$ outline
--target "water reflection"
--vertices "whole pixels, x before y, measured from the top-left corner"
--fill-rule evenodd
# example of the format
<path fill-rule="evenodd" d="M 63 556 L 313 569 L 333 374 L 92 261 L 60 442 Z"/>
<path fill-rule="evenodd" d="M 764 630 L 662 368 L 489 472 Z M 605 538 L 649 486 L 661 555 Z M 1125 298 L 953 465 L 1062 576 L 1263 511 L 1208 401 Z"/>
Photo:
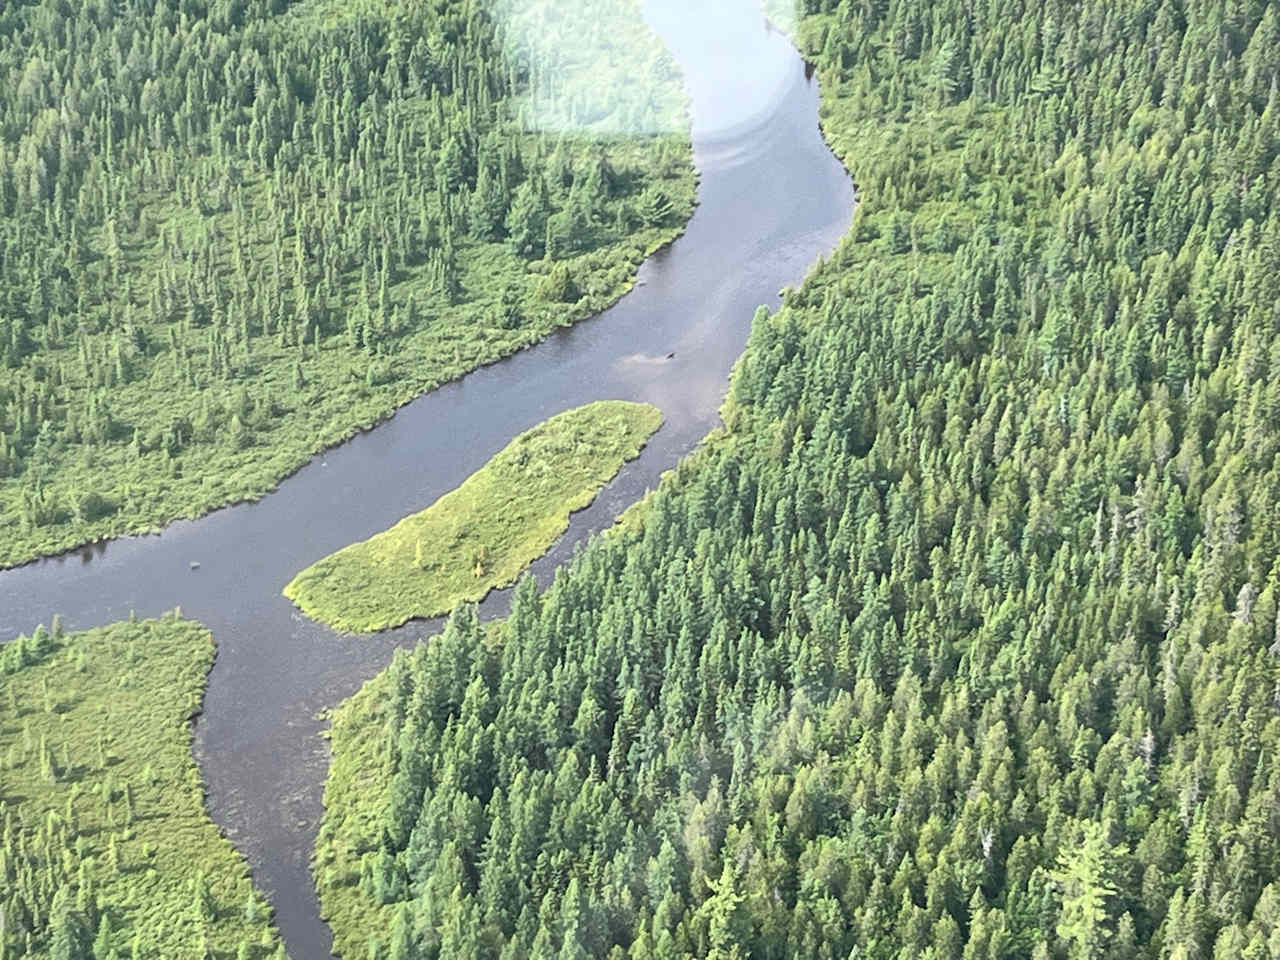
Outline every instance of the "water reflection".
<path fill-rule="evenodd" d="M 651 0 L 646 5 L 646 17 L 663 38 L 682 66 L 686 88 L 692 99 L 692 114 L 695 136 L 704 143 L 744 138 L 752 131 L 764 126 L 778 111 L 794 79 L 798 59 L 788 45 L 768 27 L 759 4 L 744 0 L 702 0 L 693 3 L 674 0 Z"/>

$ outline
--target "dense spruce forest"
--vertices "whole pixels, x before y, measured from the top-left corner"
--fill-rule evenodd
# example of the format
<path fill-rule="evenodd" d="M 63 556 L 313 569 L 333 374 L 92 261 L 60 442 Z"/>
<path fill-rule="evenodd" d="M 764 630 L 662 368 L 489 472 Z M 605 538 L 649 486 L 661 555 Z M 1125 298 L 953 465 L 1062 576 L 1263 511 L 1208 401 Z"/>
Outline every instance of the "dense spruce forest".
<path fill-rule="evenodd" d="M 636 264 L 679 229 L 692 209 L 693 185 L 682 92 L 670 61 L 631 5 L 594 2 L 551 14 L 543 0 L 493 6 L 473 0 L 383 3 L 372 0 L 132 0 L 124 3 L 0 2 L 0 529 L 0 567 L 125 531 L 153 528 L 265 490 L 311 455 L 436 384 L 504 355 L 598 309 L 628 288 Z"/>
<path fill-rule="evenodd" d="M 158 620 L 128 621 L 80 633 L 65 633 L 57 620 L 0 648 L 0 830 L 0 959 L 99 960 L 208 960 L 213 957 L 241 960 L 284 960 L 284 949 L 271 923 L 270 909 L 247 878 L 247 864 L 207 816 L 199 771 L 192 756 L 190 720 L 199 711 L 215 648 L 208 630 L 175 614 Z"/>
<path fill-rule="evenodd" d="M 1093 0 L 975 4 L 958 0 L 810 0 L 795 30 L 821 71 L 824 129 L 860 185 L 861 209 L 852 236 L 771 316 L 762 309 L 731 387 L 726 425 L 618 531 L 591 544 L 543 595 L 526 579 L 508 620 L 489 630 L 465 609 L 429 644 L 397 662 L 338 715 L 316 879 L 346 958 L 739 958 L 1259 960 L 1280 955 L 1280 233 L 1280 15 L 1260 0 Z"/>

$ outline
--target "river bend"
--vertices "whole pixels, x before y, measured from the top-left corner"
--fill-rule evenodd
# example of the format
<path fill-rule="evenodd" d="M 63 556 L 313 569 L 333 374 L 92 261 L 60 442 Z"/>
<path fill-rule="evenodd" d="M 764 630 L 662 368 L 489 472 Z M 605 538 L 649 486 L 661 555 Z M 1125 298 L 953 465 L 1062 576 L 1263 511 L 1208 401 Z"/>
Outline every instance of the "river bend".
<path fill-rule="evenodd" d="M 562 540 L 532 568 L 542 582 L 592 533 L 606 527 L 715 426 L 732 365 L 743 349 L 756 306 L 777 304 L 780 287 L 793 283 L 848 230 L 854 203 L 852 183 L 819 134 L 817 85 L 806 64 L 749 0 L 646 0 L 646 15 L 679 62 L 691 101 L 699 204 L 682 237 L 641 266 L 636 287 L 614 307 L 507 359 L 416 399 L 382 425 L 318 456 L 264 499 L 173 524 L 160 535 L 125 538 L 0 573 L 0 642 L 60 613 L 67 628 L 81 629 L 137 615 L 154 616 L 176 607 L 210 627 L 219 648 L 196 731 L 196 752 L 207 782 L 210 814 L 249 860 L 255 880 L 272 900 L 289 953 L 296 960 L 328 957 L 332 936 L 320 917 L 308 863 L 320 816 L 328 757 L 320 712 L 347 697 L 388 662 L 391 652 L 439 629 L 438 620 L 358 639 L 339 635 L 303 617 L 279 591 L 299 570 L 352 541 L 367 538 L 452 489 L 519 433 L 560 411 L 598 399 L 642 400 L 660 407 L 666 422 L 645 449 L 572 523 Z M 486 618 L 503 614 L 510 596 L 498 590 L 481 605 Z"/>

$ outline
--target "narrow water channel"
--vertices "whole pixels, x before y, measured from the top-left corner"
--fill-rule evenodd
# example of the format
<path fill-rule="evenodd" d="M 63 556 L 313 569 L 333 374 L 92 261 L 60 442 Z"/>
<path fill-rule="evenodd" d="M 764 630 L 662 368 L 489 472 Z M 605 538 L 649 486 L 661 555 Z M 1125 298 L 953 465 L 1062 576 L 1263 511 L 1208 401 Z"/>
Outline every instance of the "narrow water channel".
<path fill-rule="evenodd" d="M 296 572 L 337 548 L 381 530 L 457 485 L 518 433 L 558 412 L 597 399 L 630 399 L 657 404 L 667 421 L 649 445 L 573 523 L 561 542 L 533 568 L 543 582 L 590 534 L 607 526 L 716 424 L 731 367 L 743 349 L 755 307 L 776 304 L 781 286 L 796 283 L 848 228 L 853 207 L 852 184 L 819 135 L 816 81 L 787 40 L 768 27 L 752 0 L 646 0 L 646 16 L 676 56 L 692 101 L 695 160 L 700 173 L 699 205 L 683 237 L 641 266 L 637 287 L 613 308 L 532 348 L 415 400 L 378 428 L 316 458 L 262 501 L 223 509 L 199 520 L 176 522 L 161 535 L 121 539 L 0 574 L 0 642 L 60 613 L 69 628 L 87 628 L 137 614 L 150 617 L 176 607 L 210 627 L 219 647 L 197 731 L 197 755 L 206 777 L 210 813 L 249 860 L 256 881 L 270 897 L 291 957 L 314 960 L 330 956 L 331 934 L 320 917 L 309 870 L 328 759 L 319 712 L 346 698 L 387 663 L 393 650 L 435 632 L 439 622 L 419 623 L 372 637 L 343 637 L 304 618 L 279 592 Z M 496 591 L 481 606 L 486 618 L 503 614 L 509 594 Z"/>

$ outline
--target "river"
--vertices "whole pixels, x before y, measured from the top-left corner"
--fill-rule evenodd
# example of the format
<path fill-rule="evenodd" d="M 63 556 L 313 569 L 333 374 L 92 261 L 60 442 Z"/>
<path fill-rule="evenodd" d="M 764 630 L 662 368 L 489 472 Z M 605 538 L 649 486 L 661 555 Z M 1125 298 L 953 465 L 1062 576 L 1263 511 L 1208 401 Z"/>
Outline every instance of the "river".
<path fill-rule="evenodd" d="M 85 628 L 137 615 L 154 616 L 176 607 L 211 628 L 218 648 L 196 734 L 196 752 L 207 783 L 210 814 L 248 859 L 256 881 L 270 898 L 290 955 L 297 960 L 329 957 L 332 935 L 320 918 L 308 865 L 319 821 L 328 756 L 320 712 L 342 701 L 388 662 L 392 652 L 438 630 L 439 622 L 420 622 L 370 637 L 341 636 L 303 617 L 279 591 L 299 570 L 352 541 L 367 538 L 455 487 L 520 432 L 565 409 L 598 399 L 644 400 L 661 408 L 666 421 L 639 458 L 626 466 L 533 569 L 542 582 L 592 533 L 606 527 L 715 426 L 731 368 L 745 344 L 755 307 L 776 304 L 781 287 L 794 283 L 848 230 L 854 203 L 852 183 L 819 134 L 817 85 L 804 61 L 748 0 L 647 0 L 646 17 L 676 56 L 690 97 L 699 204 L 682 237 L 641 266 L 636 287 L 612 308 L 537 345 L 417 399 L 380 426 L 320 455 L 263 499 L 171 525 L 162 534 L 122 539 L 0 573 L 0 642 L 60 614 L 67 628 Z M 481 606 L 485 617 L 502 616 L 510 593 L 497 590 Z"/>

